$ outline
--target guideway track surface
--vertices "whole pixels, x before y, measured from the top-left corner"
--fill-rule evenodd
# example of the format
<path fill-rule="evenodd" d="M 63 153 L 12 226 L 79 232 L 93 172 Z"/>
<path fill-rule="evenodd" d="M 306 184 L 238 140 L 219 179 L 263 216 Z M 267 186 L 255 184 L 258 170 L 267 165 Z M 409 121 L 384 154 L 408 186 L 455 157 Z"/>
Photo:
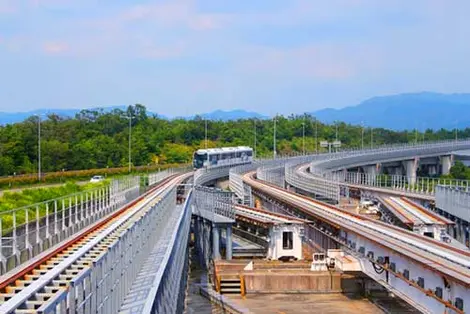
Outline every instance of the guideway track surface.
<path fill-rule="evenodd" d="M 35 313 L 40 304 L 49 299 L 53 298 L 55 293 L 59 293 L 62 287 L 67 288 L 70 280 L 83 272 L 93 259 L 98 257 L 119 239 L 120 232 L 124 232 L 129 225 L 136 221 L 149 210 L 153 205 L 159 201 L 161 195 L 175 186 L 189 176 L 188 172 L 184 174 L 171 176 L 138 198 L 112 214 L 104 218 L 90 228 L 74 237 L 33 263 L 11 275 L 0 283 L 0 313 Z M 49 284 L 54 284 L 59 287 L 46 289 Z M 27 301 L 35 294 L 40 294 L 32 300 Z M 17 310 L 20 306 L 23 310 Z"/>
<path fill-rule="evenodd" d="M 355 214 L 286 190 L 254 178 L 254 171 L 244 175 L 243 180 L 253 188 L 280 201 L 294 206 L 307 214 L 314 216 L 335 226 L 339 226 L 345 230 L 358 234 L 381 246 L 394 251 L 402 255 L 415 260 L 419 263 L 446 276 L 454 279 L 466 287 L 470 287 L 470 251 L 462 250 L 443 243 L 388 224 Z"/>
<path fill-rule="evenodd" d="M 409 225 L 451 225 L 455 223 L 426 209 L 410 200 L 405 197 L 379 196 L 378 199 L 380 202 L 384 203 L 393 209 L 393 211 L 402 222 Z"/>

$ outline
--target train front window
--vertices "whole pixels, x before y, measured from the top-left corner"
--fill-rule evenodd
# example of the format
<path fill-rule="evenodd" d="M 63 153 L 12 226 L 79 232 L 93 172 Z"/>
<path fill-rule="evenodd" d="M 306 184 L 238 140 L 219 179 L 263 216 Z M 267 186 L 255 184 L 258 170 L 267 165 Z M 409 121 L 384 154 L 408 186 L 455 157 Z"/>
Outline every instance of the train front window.
<path fill-rule="evenodd" d="M 193 164 L 195 168 L 202 168 L 204 165 L 204 163 L 207 159 L 207 155 L 206 153 L 202 154 L 195 153 L 194 156 Z"/>

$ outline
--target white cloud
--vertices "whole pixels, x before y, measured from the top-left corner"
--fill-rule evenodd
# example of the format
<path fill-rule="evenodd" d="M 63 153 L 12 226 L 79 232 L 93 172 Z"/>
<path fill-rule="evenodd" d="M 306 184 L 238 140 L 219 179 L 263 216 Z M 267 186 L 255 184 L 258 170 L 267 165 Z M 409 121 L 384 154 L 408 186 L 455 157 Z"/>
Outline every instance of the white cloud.
<path fill-rule="evenodd" d="M 58 55 L 66 53 L 68 51 L 69 47 L 66 43 L 62 42 L 56 42 L 50 41 L 52 42 L 44 42 L 42 48 L 44 53 L 48 55 Z"/>

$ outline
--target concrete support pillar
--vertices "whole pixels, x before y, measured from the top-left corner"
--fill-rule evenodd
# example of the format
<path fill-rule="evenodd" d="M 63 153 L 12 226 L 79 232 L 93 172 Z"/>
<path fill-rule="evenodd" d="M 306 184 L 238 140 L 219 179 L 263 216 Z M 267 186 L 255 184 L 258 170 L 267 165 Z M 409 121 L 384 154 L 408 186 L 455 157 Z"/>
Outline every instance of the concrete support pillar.
<path fill-rule="evenodd" d="M 210 222 L 206 221 L 207 220 L 202 219 L 202 222 L 203 236 L 201 237 L 202 243 L 203 252 L 202 257 L 202 263 L 200 263 L 206 267 L 206 269 L 209 265 L 209 262 L 211 257 L 210 255 L 211 249 L 210 251 L 211 237 L 211 226 Z"/>
<path fill-rule="evenodd" d="M 470 230 L 468 225 L 467 224 L 464 228 L 464 234 L 465 234 L 464 239 L 464 243 L 468 248 L 470 244 L 470 242 L 469 244 L 470 240 L 470 234 L 469 232 Z"/>
<path fill-rule="evenodd" d="M 396 166 L 394 167 L 390 167 L 389 170 L 389 174 L 400 176 L 404 175 L 403 174 L 403 171 L 401 170 L 403 170 L 401 166 Z"/>
<path fill-rule="evenodd" d="M 212 228 L 212 242 L 213 248 L 212 246 L 213 259 L 216 260 L 220 259 L 221 258 L 220 253 L 220 240 L 219 227 L 215 225 L 213 225 Z"/>
<path fill-rule="evenodd" d="M 207 229 L 206 224 L 203 218 L 198 217 L 199 231 L 200 239 L 199 237 L 200 257 L 200 264 L 206 267 L 207 246 Z"/>
<path fill-rule="evenodd" d="M 203 266 L 204 258 L 204 249 L 203 245 L 204 231 L 204 226 L 202 223 L 202 218 L 200 217 L 196 217 L 195 225 L 196 248 L 199 259 L 199 264 Z"/>
<path fill-rule="evenodd" d="M 226 260 L 231 260 L 232 258 L 232 227 L 230 224 L 226 229 Z"/>
<path fill-rule="evenodd" d="M 376 178 L 379 172 L 378 170 L 378 166 L 376 165 L 372 165 L 368 166 L 364 166 L 363 168 L 365 175 L 366 173 L 365 184 L 370 185 L 374 185 L 376 181 Z"/>
<path fill-rule="evenodd" d="M 417 171 L 419 162 L 420 161 L 416 158 L 412 160 L 408 160 L 404 162 L 404 166 L 405 166 L 408 183 L 408 184 L 413 185 L 417 184 L 416 183 L 417 177 Z"/>
<path fill-rule="evenodd" d="M 434 176 L 438 174 L 437 167 L 437 165 L 429 165 L 428 170 L 429 177 L 430 176 Z"/>
<path fill-rule="evenodd" d="M 464 243 L 465 243 L 465 228 L 462 220 L 459 220 L 458 226 L 459 232 L 459 242 Z"/>
<path fill-rule="evenodd" d="M 442 170 L 442 174 L 444 175 L 448 175 L 450 172 L 450 168 L 451 170 L 453 156 L 442 156 L 441 158 Z"/>

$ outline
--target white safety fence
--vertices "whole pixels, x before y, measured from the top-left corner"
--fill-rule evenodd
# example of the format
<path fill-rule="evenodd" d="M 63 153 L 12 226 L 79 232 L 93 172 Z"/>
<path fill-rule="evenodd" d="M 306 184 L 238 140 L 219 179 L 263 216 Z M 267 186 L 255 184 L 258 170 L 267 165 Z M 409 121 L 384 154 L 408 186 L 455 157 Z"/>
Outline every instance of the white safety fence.
<path fill-rule="evenodd" d="M 257 168 L 257 178 L 271 183 L 280 187 L 285 188 L 285 165 L 283 162 L 282 164 L 271 166 L 262 166 Z"/>
<path fill-rule="evenodd" d="M 288 184 L 301 190 L 310 193 L 314 198 L 332 201 L 334 203 L 338 203 L 340 198 L 340 191 L 341 191 L 339 182 L 328 178 L 324 178 L 320 176 L 312 176 L 303 174 L 298 171 L 298 166 L 307 162 L 305 160 L 301 161 L 302 160 L 290 163 L 285 165 L 285 179 Z"/>
<path fill-rule="evenodd" d="M 154 281 L 150 283 L 149 288 L 151 288 L 142 311 L 133 311 L 132 313 L 152 314 L 161 313 L 183 313 L 189 264 L 189 254 L 188 245 L 191 220 L 191 214 L 192 192 L 190 193 L 181 211 L 176 213 L 176 221 L 171 226 L 168 231 L 168 236 L 163 241 L 164 243 L 159 242 L 154 246 L 154 250 L 158 250 L 161 257 L 158 261 L 156 271 L 150 271 L 155 274 Z M 138 297 L 142 294 L 142 286 L 140 283 L 134 291 Z M 142 275 L 142 279 L 148 281 L 148 270 L 138 275 Z M 165 246 L 163 254 L 161 254 L 161 249 Z"/>
<path fill-rule="evenodd" d="M 215 216 L 219 216 L 227 218 L 231 220 L 235 220 L 235 210 L 232 203 L 233 197 L 233 193 L 212 188 L 201 186 L 195 186 L 194 189 L 193 210 L 193 214 L 198 216 L 203 217 L 211 221 L 216 221 L 219 219 Z"/>
<path fill-rule="evenodd" d="M 224 167 L 210 168 L 202 168 L 197 170 L 194 175 L 194 181 L 195 185 L 203 185 L 215 180 L 225 177 L 229 176 L 229 172 L 231 168 L 231 166 L 222 166 Z"/>
<path fill-rule="evenodd" d="M 111 181 L 110 185 L 78 193 L 9 211 L 0 212 L 0 274 L 3 274 L 69 237 L 139 196 L 139 177 L 129 177 Z"/>
<path fill-rule="evenodd" d="M 362 185 L 381 188 L 390 188 L 390 189 L 421 194 L 434 195 L 436 192 L 436 188 L 438 185 L 458 187 L 458 188 L 469 189 L 470 183 L 468 180 L 445 179 L 441 178 L 416 177 L 414 183 L 410 183 L 410 177 L 399 175 L 394 175 L 378 174 L 378 175 L 348 171 L 344 173 L 338 173 L 338 180 L 349 184 L 358 185 Z"/>
<path fill-rule="evenodd" d="M 109 314 L 118 312 L 133 282 L 141 269 L 143 263 L 149 254 L 150 250 L 160 237 L 166 236 L 163 232 L 165 226 L 176 205 L 176 187 L 162 194 L 160 201 L 136 220 L 127 228 L 120 230 L 119 241 L 115 241 L 113 245 L 96 257 L 91 264 L 74 277 L 69 288 L 58 291 L 54 297 L 49 299 L 46 304 L 42 305 L 40 313 L 98 313 Z M 115 229 L 109 230 L 115 233 Z"/>
<path fill-rule="evenodd" d="M 438 185 L 436 188 L 436 207 L 454 216 L 467 222 L 470 222 L 470 188 L 456 188 L 452 186 L 446 186 Z"/>
<path fill-rule="evenodd" d="M 191 170 L 191 167 L 187 166 L 182 166 L 184 167 L 173 168 L 169 168 L 162 171 L 160 171 L 148 174 L 148 186 L 152 186 L 161 181 L 173 175 L 189 171 Z"/>

